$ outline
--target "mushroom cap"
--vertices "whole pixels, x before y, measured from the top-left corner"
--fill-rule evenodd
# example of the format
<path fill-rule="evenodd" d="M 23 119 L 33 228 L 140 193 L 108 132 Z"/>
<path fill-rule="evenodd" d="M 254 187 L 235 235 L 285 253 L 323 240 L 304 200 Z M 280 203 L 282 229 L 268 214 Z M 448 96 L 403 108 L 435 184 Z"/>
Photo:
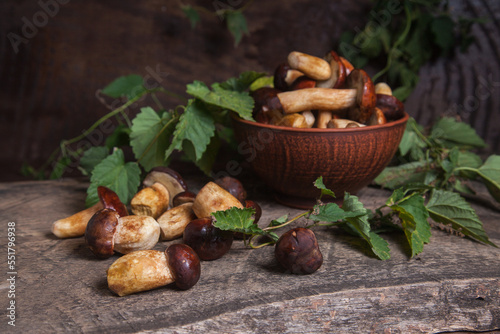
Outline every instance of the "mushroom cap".
<path fill-rule="evenodd" d="M 371 115 L 376 104 L 376 97 L 374 85 L 370 77 L 364 70 L 360 69 L 353 69 L 346 79 L 346 88 L 353 88 L 357 90 L 356 99 L 356 106 L 352 108 L 356 116 L 352 117 L 352 119 L 358 122 L 362 123 L 366 123 L 369 119 Z"/>
<path fill-rule="evenodd" d="M 173 202 L 173 207 L 175 207 L 186 203 L 190 203 L 194 202 L 196 195 L 195 193 L 189 191 L 186 191 L 179 193 L 174 197 Z"/>
<path fill-rule="evenodd" d="M 303 228 L 295 228 L 283 234 L 276 243 L 275 250 L 275 257 L 282 266 L 295 274 L 311 274 L 320 268 L 323 262 L 323 257 L 320 251 L 314 232 L 309 229 Z"/>
<path fill-rule="evenodd" d="M 286 83 L 286 78 L 288 74 L 288 71 L 292 69 L 291 68 L 286 62 L 281 64 L 275 69 L 273 81 L 274 85 L 275 88 L 284 91 L 289 89 L 287 81 Z"/>
<path fill-rule="evenodd" d="M 227 191 L 236 198 L 241 201 L 245 200 L 247 196 L 247 193 L 242 183 L 237 179 L 233 177 L 229 176 L 225 176 L 219 178 L 214 181 L 216 184 L 220 186 Z"/>
<path fill-rule="evenodd" d="M 215 260 L 221 257 L 228 252 L 232 245 L 233 241 L 233 233 L 229 231 L 224 231 L 219 229 L 212 224 L 212 219 L 208 217 L 193 220 L 185 228 L 183 236 L 183 242 L 193 248 L 193 249 L 201 260 L 206 261 Z"/>
<path fill-rule="evenodd" d="M 281 106 L 278 108 L 273 108 L 269 102 L 275 100 L 279 101 L 276 95 L 282 91 L 275 88 L 267 87 L 262 87 L 250 93 L 251 96 L 254 100 L 253 118 L 258 122 L 268 124 L 271 118 L 271 112 L 275 109 L 282 110 Z"/>
<path fill-rule="evenodd" d="M 128 216 L 128 211 L 125 205 L 121 201 L 118 195 L 111 189 L 104 186 L 98 186 L 97 191 L 100 202 L 103 204 L 104 208 L 111 209 L 116 211 L 120 217 Z"/>
<path fill-rule="evenodd" d="M 179 173 L 167 167 L 163 166 L 159 166 L 150 170 L 143 182 L 143 186 L 148 187 L 152 186 L 156 182 L 162 184 L 168 191 L 170 196 L 169 205 L 173 207 L 173 198 L 179 193 L 188 190 L 187 184 Z"/>
<path fill-rule="evenodd" d="M 405 108 L 403 103 L 398 99 L 395 96 L 383 94 L 376 94 L 376 106 L 381 109 L 387 120 L 388 121 L 397 120 L 403 117 Z"/>
<path fill-rule="evenodd" d="M 119 215 L 115 210 L 106 208 L 96 212 L 88 222 L 85 233 L 85 240 L 92 252 L 99 258 L 107 258 L 113 255 L 114 251 L 114 236 L 118 223 Z"/>
<path fill-rule="evenodd" d="M 317 82 L 314 80 L 304 75 L 297 78 L 292 84 L 290 88 L 290 90 L 295 90 L 308 88 L 312 88 L 316 87 Z"/>
<path fill-rule="evenodd" d="M 341 59 L 336 52 L 332 50 L 323 58 L 329 62 L 331 69 L 332 73 L 330 78 L 326 80 L 320 81 L 317 83 L 317 87 L 330 88 L 342 88 L 345 82 L 346 76 L 347 76 L 346 71 L 344 64 Z"/>
<path fill-rule="evenodd" d="M 201 267 L 199 258 L 195 251 L 192 248 L 185 244 L 173 244 L 166 249 L 165 252 L 168 266 L 174 277 L 176 286 L 180 289 L 185 290 L 189 289 L 197 283 L 200 277 Z"/>

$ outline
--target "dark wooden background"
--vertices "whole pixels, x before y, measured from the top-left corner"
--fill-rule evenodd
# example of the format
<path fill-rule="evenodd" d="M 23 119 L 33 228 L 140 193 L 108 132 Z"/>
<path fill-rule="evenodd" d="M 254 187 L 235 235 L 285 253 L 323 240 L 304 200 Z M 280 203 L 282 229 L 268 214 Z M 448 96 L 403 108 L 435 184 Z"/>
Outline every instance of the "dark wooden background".
<path fill-rule="evenodd" d="M 272 72 L 292 49 L 319 55 L 337 46 L 339 36 L 344 31 L 362 27 L 370 10 L 370 1 L 304 1 L 255 1 L 245 10 L 250 32 L 235 49 L 232 38 L 218 17 L 203 15 L 201 24 L 193 31 L 182 13 L 178 1 L 158 0 L 132 1 L 59 0 L 45 1 L 59 4 L 58 8 L 52 7 L 53 17 L 46 15 L 37 0 L 6 0 L 0 2 L 0 181 L 23 179 L 19 170 L 24 162 L 38 167 L 57 146 L 61 140 L 74 137 L 108 111 L 96 98 L 96 92 L 118 76 L 135 73 L 145 76 L 153 72 L 161 85 L 174 92 L 183 94 L 186 84 L 196 79 L 209 83 L 226 79 L 247 70 Z M 427 124 L 442 113 L 457 113 L 478 130 L 490 145 L 487 152 L 500 152 L 500 37 L 500 2 L 496 0 L 449 1 L 453 14 L 486 19 L 485 23 L 472 27 L 476 40 L 465 55 L 458 53 L 450 59 L 441 59 L 422 68 L 420 84 L 406 103 L 407 111 L 421 123 Z M 39 24 L 36 32 L 29 31 L 25 43 L 21 43 L 16 51 L 8 37 L 9 32 L 22 36 L 27 22 Z M 217 2 L 239 7 L 247 2 L 242 0 L 197 2 L 212 11 Z M 102 144 L 102 137 L 96 136 L 88 140 L 96 144 Z M 165 106 L 175 106 L 179 101 L 167 100 Z"/>

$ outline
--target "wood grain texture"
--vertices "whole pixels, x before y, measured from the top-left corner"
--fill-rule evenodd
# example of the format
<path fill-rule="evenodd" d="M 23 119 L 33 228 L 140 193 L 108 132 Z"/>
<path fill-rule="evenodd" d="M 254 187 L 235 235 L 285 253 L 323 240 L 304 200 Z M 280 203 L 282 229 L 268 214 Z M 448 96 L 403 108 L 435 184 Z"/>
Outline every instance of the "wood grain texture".
<path fill-rule="evenodd" d="M 158 83 L 169 90 L 184 95 L 186 84 L 196 80 L 211 82 L 224 80 L 246 70 L 254 70 L 272 73 L 293 49 L 320 56 L 337 45 L 341 32 L 362 29 L 370 9 L 370 1 L 310 1 L 302 0 L 280 1 L 255 1 L 246 11 L 250 33 L 236 49 L 233 40 L 219 18 L 202 15 L 202 22 L 195 30 L 191 29 L 176 1 L 147 0 L 142 2 L 111 0 L 106 2 L 73 0 L 61 5 L 58 11 L 15 51 L 7 35 L 11 32 L 23 37 L 24 18 L 31 23 L 42 9 L 37 1 L 9 0 L 0 2 L 0 34 L 2 38 L 0 45 L 0 132 L 0 180 L 21 179 L 19 171 L 23 161 L 39 167 L 62 140 L 76 136 L 108 110 L 96 98 L 97 91 L 119 76 L 134 73 L 149 77 L 149 85 Z M 453 15 L 484 18 L 485 22 L 473 27 L 474 42 L 467 53 L 458 53 L 449 59 L 441 59 L 422 68 L 418 87 L 406 103 L 406 110 L 422 124 L 427 124 L 443 113 L 458 114 L 477 129 L 490 145 L 486 152 L 500 152 L 500 9 L 497 0 L 451 0 L 450 5 Z M 84 140 L 80 145 L 100 145 L 111 128 L 103 127 Z M 166 107 L 175 106 L 179 101 L 168 99 L 162 101 Z M 211 10 L 215 2 L 195 1 Z M 247 1 L 230 1 L 233 5 L 242 6 Z M 139 104 L 130 109 L 131 115 L 139 111 Z"/>
<path fill-rule="evenodd" d="M 117 297 L 106 286 L 106 270 L 117 257 L 97 261 L 80 238 L 61 240 L 50 234 L 50 225 L 54 220 L 69 215 L 82 208 L 87 184 L 74 180 L 55 181 L 0 183 L 0 240 L 6 240 L 7 222 L 16 221 L 16 246 L 17 256 L 16 303 L 17 309 L 16 332 L 126 333 L 145 332 L 188 333 L 192 332 L 229 333 L 257 332 L 262 333 L 322 333 L 326 332 L 347 333 L 434 333 L 444 331 L 477 331 L 500 330 L 500 250 L 435 230 L 429 243 L 418 257 L 410 259 L 402 236 L 389 234 L 384 236 L 390 243 L 392 258 L 386 262 L 373 258 L 363 244 L 338 230 L 318 229 L 316 235 L 325 260 L 323 266 L 314 275 L 300 276 L 287 274 L 275 263 L 272 246 L 254 250 L 244 248 L 242 241 L 235 242 L 230 252 L 217 261 L 203 262 L 200 282 L 188 291 L 181 291 L 170 286 L 126 297 Z M 300 211 L 281 206 L 272 201 L 270 192 L 259 182 L 248 185 L 250 197 L 262 205 L 263 224 L 284 214 L 294 215 Z M 491 240 L 500 245 L 500 212 L 474 205 Z M 366 187 L 359 195 L 367 207 L 373 208 L 382 204 L 389 193 Z M 0 309 L 6 310 L 8 285 L 4 282 L 0 287 Z M 202 176 L 189 180 L 189 188 L 197 192 L 206 181 Z M 172 242 L 161 242 L 154 249 L 163 250 Z M 2 241 L 1 258 L 6 258 L 6 244 Z M 2 261 L 0 267 L 1 273 L 7 273 L 6 262 Z M 0 324 L 0 332 L 8 329 L 5 319 Z"/>

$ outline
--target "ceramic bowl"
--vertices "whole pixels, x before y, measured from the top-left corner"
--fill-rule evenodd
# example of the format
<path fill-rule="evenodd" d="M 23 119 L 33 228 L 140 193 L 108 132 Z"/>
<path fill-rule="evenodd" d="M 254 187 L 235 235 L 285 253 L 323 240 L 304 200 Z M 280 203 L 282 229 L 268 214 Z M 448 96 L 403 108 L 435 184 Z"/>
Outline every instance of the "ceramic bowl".
<path fill-rule="evenodd" d="M 239 142 L 239 151 L 251 165 L 254 171 L 274 192 L 274 198 L 279 202 L 288 206 L 305 209 L 312 208 L 321 192 L 312 184 L 321 175 L 326 186 L 334 191 L 338 200 L 342 199 L 345 191 L 354 194 L 374 180 L 390 162 L 396 151 L 403 135 L 409 115 L 405 112 L 402 118 L 382 125 L 342 129 L 302 129 L 282 127 L 243 120 L 234 116 L 233 125 L 236 137 Z"/>

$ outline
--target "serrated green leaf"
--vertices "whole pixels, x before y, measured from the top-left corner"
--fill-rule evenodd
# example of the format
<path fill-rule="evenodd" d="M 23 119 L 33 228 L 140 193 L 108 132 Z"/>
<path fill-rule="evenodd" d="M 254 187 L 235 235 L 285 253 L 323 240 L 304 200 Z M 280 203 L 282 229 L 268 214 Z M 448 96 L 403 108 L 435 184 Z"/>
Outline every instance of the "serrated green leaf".
<path fill-rule="evenodd" d="M 167 159 L 174 150 L 181 150 L 183 147 L 183 143 L 185 140 L 190 141 L 193 146 L 194 152 L 194 156 L 196 161 L 200 160 L 205 152 L 215 132 L 215 126 L 214 119 L 205 110 L 202 102 L 192 99 L 188 101 L 188 103 L 175 128 L 173 138 L 168 148 L 164 154 Z"/>
<path fill-rule="evenodd" d="M 174 130 L 176 118 L 169 112 L 165 112 L 160 116 L 150 107 L 143 107 L 138 115 L 133 119 L 130 136 L 130 143 L 135 156 L 139 163 L 148 171 L 157 166 L 161 166 L 165 164 L 165 152 L 169 145 L 172 134 Z"/>
<path fill-rule="evenodd" d="M 253 71 L 247 71 L 240 74 L 238 78 L 231 78 L 220 84 L 220 87 L 226 90 L 230 90 L 239 92 L 243 92 L 247 90 L 255 81 L 265 76 L 267 74 Z"/>
<path fill-rule="evenodd" d="M 95 166 L 108 156 L 110 151 L 107 147 L 103 146 L 93 146 L 85 151 L 80 159 L 80 168 L 81 166 L 85 175 L 90 175 L 92 172 Z"/>
<path fill-rule="evenodd" d="M 462 197 L 456 193 L 448 191 L 436 189 L 432 191 L 431 196 L 426 206 L 431 218 L 436 222 L 451 226 L 455 230 L 465 235 L 487 244 L 495 246 L 489 239 L 483 228 L 483 225 L 476 213 Z"/>
<path fill-rule="evenodd" d="M 450 117 L 442 117 L 433 127 L 429 137 L 447 147 L 452 148 L 456 146 L 466 147 L 476 147 L 481 148 L 486 146 L 484 141 L 470 125 L 456 120 Z"/>
<path fill-rule="evenodd" d="M 102 93 L 109 96 L 114 98 L 118 98 L 124 96 L 128 98 L 129 100 L 143 93 L 146 89 L 143 85 L 143 78 L 139 75 L 126 75 L 128 76 L 123 76 L 116 79 L 108 85 L 102 90 Z"/>
<path fill-rule="evenodd" d="M 242 11 L 238 10 L 227 10 L 225 13 L 225 18 L 228 29 L 233 36 L 235 41 L 234 46 L 237 46 L 240 42 L 243 36 L 249 34 L 246 19 Z"/>
<path fill-rule="evenodd" d="M 491 155 L 486 161 L 478 170 L 478 174 L 481 178 L 485 184 L 488 190 L 494 199 L 498 202 L 500 202 L 500 155 Z"/>
<path fill-rule="evenodd" d="M 111 135 L 108 136 L 105 141 L 105 146 L 110 150 L 114 148 L 114 147 L 118 147 L 130 145 L 130 137 L 129 137 L 131 130 L 126 126 L 122 124 L 119 124 L 114 130 Z"/>
<path fill-rule="evenodd" d="M 409 183 L 426 183 L 426 177 L 430 169 L 430 164 L 426 161 L 417 161 L 404 164 L 398 166 L 388 167 L 383 170 L 377 177 L 374 181 L 377 184 L 390 189 L 395 189 Z"/>
<path fill-rule="evenodd" d="M 260 88 L 265 87 L 274 87 L 274 76 L 264 76 L 256 80 L 250 85 L 249 89 L 250 91 L 254 91 Z"/>
<path fill-rule="evenodd" d="M 312 221 L 321 222 L 334 223 L 338 221 L 343 220 L 350 217 L 356 217 L 367 214 L 365 212 L 356 212 L 346 211 L 341 208 L 335 203 L 326 203 L 328 204 L 315 205 L 309 217 Z"/>
<path fill-rule="evenodd" d="M 116 149 L 113 153 L 96 165 L 92 172 L 91 181 L 90 185 L 87 190 L 86 207 L 91 206 L 98 202 L 97 189 L 98 186 L 105 186 L 116 192 L 122 202 L 126 205 L 137 192 L 140 182 L 141 171 L 137 163 L 133 162 L 125 162 L 124 154 L 121 149 Z"/>
<path fill-rule="evenodd" d="M 423 151 L 427 146 L 424 140 L 418 135 L 416 131 L 423 131 L 413 118 L 410 118 L 407 123 L 403 136 L 399 145 L 399 149 L 401 156 L 405 156 L 414 150 Z M 420 160 L 419 158 L 424 155 L 422 154 L 414 160 Z M 413 158 L 415 154 L 412 154 Z"/>
<path fill-rule="evenodd" d="M 197 160 L 195 150 L 192 142 L 188 141 L 183 141 L 183 151 L 190 160 L 195 163 L 196 166 L 207 175 L 210 175 L 212 171 L 212 168 L 216 160 L 221 144 L 219 137 L 216 135 L 211 138 L 211 139 L 209 144 L 206 149 L 201 158 Z"/>
<path fill-rule="evenodd" d="M 241 118 L 248 120 L 253 120 L 252 113 L 254 102 L 253 98 L 246 92 L 241 92 L 224 89 L 221 85 L 213 84 L 211 91 L 202 81 L 195 81 L 192 83 L 187 85 L 187 93 L 199 99 L 208 104 L 236 112 Z"/>
<path fill-rule="evenodd" d="M 412 254 L 411 255 L 412 257 L 422 252 L 424 244 L 429 242 L 431 234 L 430 230 L 430 226 L 427 220 L 429 216 L 429 214 L 424 204 L 424 198 L 419 194 L 415 193 L 396 204 L 389 207 L 397 213 L 401 221 L 402 226 L 410 246 Z"/>
<path fill-rule="evenodd" d="M 257 224 L 254 224 L 254 219 L 251 215 L 255 214 L 255 210 L 250 208 L 244 208 L 242 209 L 234 207 L 224 211 L 217 211 L 210 214 L 215 218 L 214 226 L 222 230 L 230 231 L 250 235 L 261 235 L 270 237 L 275 241 L 279 238 L 275 233 L 262 230 Z"/>
<path fill-rule="evenodd" d="M 283 224 L 288 221 L 288 214 L 287 214 L 273 220 L 269 223 L 269 227 L 278 226 Z"/>
<path fill-rule="evenodd" d="M 370 224 L 368 220 L 368 213 L 361 202 L 359 201 L 358 197 L 345 193 L 344 200 L 342 207 L 344 211 L 355 213 L 360 215 L 346 218 L 346 222 L 355 230 L 367 241 L 375 255 L 382 260 L 386 260 L 390 258 L 390 250 L 386 241 L 375 233 L 371 231 Z"/>
<path fill-rule="evenodd" d="M 193 30 L 200 21 L 200 17 L 198 11 L 191 6 L 189 5 L 182 5 L 181 8 L 183 12 L 189 20 L 191 25 L 191 27 Z"/>
<path fill-rule="evenodd" d="M 322 175 L 314 181 L 314 186 L 321 191 L 321 195 L 320 199 L 323 195 L 330 196 L 334 198 L 336 197 L 334 192 L 326 187 L 324 184 Z"/>

